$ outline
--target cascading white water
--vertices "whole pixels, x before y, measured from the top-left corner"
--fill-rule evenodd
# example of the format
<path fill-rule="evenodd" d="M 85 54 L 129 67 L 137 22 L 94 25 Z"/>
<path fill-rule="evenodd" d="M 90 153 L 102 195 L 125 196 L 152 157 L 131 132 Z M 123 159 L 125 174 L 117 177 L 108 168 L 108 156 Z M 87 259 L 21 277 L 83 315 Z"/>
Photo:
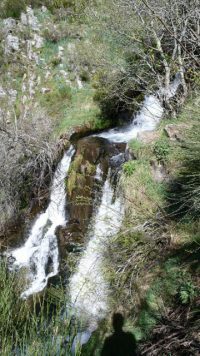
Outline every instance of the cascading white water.
<path fill-rule="evenodd" d="M 113 129 L 109 130 L 98 135 L 100 137 L 106 138 L 111 141 L 118 142 L 127 142 L 134 138 L 136 138 L 138 133 L 145 131 L 150 131 L 154 130 L 157 124 L 161 118 L 163 114 L 163 108 L 158 98 L 152 95 L 145 98 L 141 111 L 137 114 L 132 123 L 126 127 Z"/>
<path fill-rule="evenodd" d="M 72 352 L 75 352 L 76 344 L 84 344 L 89 340 L 91 333 L 96 327 L 99 319 L 101 319 L 105 316 L 108 309 L 108 305 L 109 287 L 103 272 L 104 270 L 103 258 L 109 241 L 109 237 L 115 234 L 119 231 L 123 217 L 123 205 L 119 197 L 113 202 L 113 190 L 108 177 L 105 183 L 103 193 L 101 204 L 96 215 L 93 231 L 90 240 L 82 257 L 79 262 L 77 270 L 70 280 L 70 296 L 73 307 L 76 311 L 77 316 L 81 319 L 86 319 L 88 323 L 87 329 L 78 333 L 74 340 Z M 142 107 L 140 111 L 134 118 L 132 123 L 126 127 L 113 129 L 94 136 L 102 137 L 114 142 L 128 142 L 132 139 L 137 137 L 139 132 L 154 130 L 162 117 L 164 109 L 159 98 L 164 96 L 169 99 L 175 95 L 181 83 L 181 79 L 178 72 L 174 80 L 170 85 L 167 91 L 160 91 L 155 95 L 146 96 Z M 98 166 L 96 176 L 99 177 Z"/>
<path fill-rule="evenodd" d="M 161 102 L 158 97 L 164 97 L 168 99 L 174 97 L 181 83 L 180 73 L 177 74 L 174 80 L 169 86 L 168 90 L 162 89 L 158 91 L 157 96 L 154 95 L 146 96 L 144 102 L 140 111 L 136 115 L 133 120 L 131 124 L 121 128 L 115 128 L 102 133 L 96 136 L 102 137 L 114 142 L 128 142 L 132 139 L 137 137 L 138 133 L 146 131 L 153 131 L 158 123 L 162 117 L 164 110 Z"/>
<path fill-rule="evenodd" d="M 7 253 L 7 256 L 11 256 L 15 259 L 12 268 L 19 268 L 26 267 L 28 271 L 28 276 L 30 280 L 30 285 L 28 289 L 21 294 L 22 298 L 26 298 L 30 295 L 41 291 L 45 288 L 50 277 L 57 275 L 59 268 L 59 260 L 57 240 L 55 233 L 57 227 L 66 223 L 65 210 L 66 197 L 65 192 L 65 178 L 69 169 L 72 157 L 75 151 L 72 145 L 64 155 L 54 175 L 49 204 L 45 212 L 40 214 L 33 225 L 29 236 L 25 244 L 21 247 Z M 50 271 L 46 271 L 50 261 L 51 269 Z"/>
<path fill-rule="evenodd" d="M 113 200 L 114 193 L 108 176 L 104 186 L 101 204 L 96 215 L 92 236 L 79 263 L 77 271 L 72 277 L 70 283 L 70 291 L 71 301 L 78 314 L 85 315 L 87 320 L 91 320 L 96 322 L 104 316 L 107 311 L 109 288 L 103 274 L 103 257 L 107 242 L 110 236 L 114 235 L 120 228 L 123 215 L 123 206 L 119 197 Z M 13 264 L 13 268 L 19 268 L 26 267 L 30 281 L 29 288 L 21 296 L 25 298 L 44 289 L 47 284 L 49 278 L 57 274 L 59 267 L 59 261 L 57 239 L 55 233 L 57 226 L 66 224 L 65 211 L 65 194 L 64 179 L 69 168 L 74 151 L 72 146 L 61 161 L 55 173 L 51 191 L 50 202 L 45 212 L 40 214 L 33 226 L 25 245 L 15 250 L 8 252 L 6 256 L 12 256 L 15 260 Z M 97 136 L 106 138 L 111 141 L 118 142 L 127 142 L 134 138 L 136 138 L 139 132 L 154 130 L 157 124 L 161 118 L 164 110 L 158 96 L 163 96 L 170 98 L 174 96 L 180 84 L 180 77 L 178 74 L 174 81 L 170 86 L 167 92 L 158 91 L 157 96 L 151 95 L 146 97 L 143 105 L 140 111 L 134 118 L 132 124 L 124 128 L 112 129 L 98 135 Z M 97 166 L 96 179 L 101 179 L 101 169 Z"/>
<path fill-rule="evenodd" d="M 110 174 L 108 177 L 104 185 L 102 198 L 100 206 L 96 214 L 93 227 L 89 235 L 90 239 L 81 259 L 80 260 L 76 273 L 72 277 L 70 281 L 70 295 L 73 308 L 76 312 L 77 316 L 89 323 L 89 328 L 95 328 L 97 321 L 106 315 L 108 304 L 109 288 L 104 275 L 104 268 L 103 257 L 108 246 L 109 241 L 109 237 L 114 235 L 119 231 L 123 217 L 123 205 L 120 196 L 114 197 L 114 192 L 110 180 Z"/>

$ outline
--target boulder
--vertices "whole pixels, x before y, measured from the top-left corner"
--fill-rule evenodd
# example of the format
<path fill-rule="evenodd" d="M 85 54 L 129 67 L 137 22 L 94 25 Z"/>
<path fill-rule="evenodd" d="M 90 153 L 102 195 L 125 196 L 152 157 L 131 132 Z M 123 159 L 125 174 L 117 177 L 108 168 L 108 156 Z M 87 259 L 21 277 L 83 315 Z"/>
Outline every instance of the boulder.
<path fill-rule="evenodd" d="M 34 12 L 32 8 L 31 7 L 27 7 L 26 13 L 22 13 L 21 16 L 21 23 L 25 26 L 29 26 L 32 30 L 37 31 L 39 30 L 39 26 L 37 18 L 34 14 Z"/>
<path fill-rule="evenodd" d="M 35 33 L 33 37 L 33 39 L 32 43 L 35 48 L 38 49 L 42 48 L 43 46 L 44 41 L 42 37 Z"/>
<path fill-rule="evenodd" d="M 8 34 L 5 40 L 5 50 L 4 48 L 5 54 L 10 54 L 14 52 L 18 52 L 19 50 L 19 38 L 16 36 L 11 35 L 13 34 Z"/>
<path fill-rule="evenodd" d="M 191 126 L 192 125 L 184 124 L 169 124 L 165 126 L 164 130 L 166 134 L 170 139 L 170 140 L 175 141 L 184 141 L 184 134 Z"/>
<path fill-rule="evenodd" d="M 7 34 L 11 33 L 14 28 L 15 30 L 16 24 L 16 20 L 15 20 L 12 18 L 8 18 L 4 20 L 3 21 L 3 30 L 5 34 Z"/>
<path fill-rule="evenodd" d="M 111 162 L 111 171 L 113 167 L 113 173 L 117 171 L 125 161 L 126 144 L 121 143 L 113 144 L 104 138 L 91 136 L 79 140 L 77 143 L 77 150 L 73 161 L 71 165 L 67 181 L 68 206 L 67 207 L 70 221 L 73 221 L 73 233 L 74 237 L 81 236 L 83 237 L 86 232 L 96 204 L 101 198 L 103 185 L 107 176 L 109 165 Z M 116 177 L 112 174 L 113 179 Z"/>
<path fill-rule="evenodd" d="M 161 163 L 154 160 L 153 159 L 150 163 L 151 167 L 152 175 L 154 179 L 157 183 L 161 183 L 168 180 L 168 175 L 165 167 L 164 164 Z"/>

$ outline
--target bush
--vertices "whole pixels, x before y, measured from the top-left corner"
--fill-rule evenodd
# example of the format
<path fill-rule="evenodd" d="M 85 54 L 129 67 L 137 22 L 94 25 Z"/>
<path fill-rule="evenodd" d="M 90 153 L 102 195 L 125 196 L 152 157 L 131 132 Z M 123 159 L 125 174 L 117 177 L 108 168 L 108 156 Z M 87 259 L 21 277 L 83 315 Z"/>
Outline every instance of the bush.
<path fill-rule="evenodd" d="M 32 6 L 33 8 L 40 7 L 44 5 L 51 11 L 62 8 L 70 8 L 74 11 L 79 11 L 79 10 L 84 8 L 87 2 L 83 0 L 82 1 L 72 0 L 3 0 L 1 4 L 0 5 L 0 9 L 1 13 L 0 17 L 5 18 L 11 17 L 19 19 L 21 12 L 26 10 L 26 6 Z"/>
<path fill-rule="evenodd" d="M 191 281 L 187 281 L 181 286 L 179 296 L 180 294 L 180 300 L 182 304 L 187 304 L 191 302 L 197 294 L 197 289 L 193 284 Z"/>
<path fill-rule="evenodd" d="M 170 146 L 168 140 L 164 139 L 160 139 L 154 144 L 153 151 L 158 161 L 162 162 L 166 161 L 168 154 L 169 156 L 170 150 Z"/>
<path fill-rule="evenodd" d="M 117 70 L 109 67 L 105 70 L 99 70 L 96 74 L 93 79 L 93 85 L 97 91 L 94 96 L 94 100 L 98 103 L 101 109 L 103 117 L 108 117 L 116 121 L 116 123 L 119 118 L 119 114 L 128 112 L 132 112 L 136 109 L 135 105 L 135 101 L 140 101 L 142 97 L 138 87 L 130 77 L 129 79 L 127 67 L 125 70 L 124 68 L 125 73 L 121 70 Z"/>
<path fill-rule="evenodd" d="M 199 219 L 200 209 L 200 151 L 199 136 L 200 132 L 199 125 L 197 125 L 192 128 L 191 137 L 187 139 L 188 142 L 184 144 L 185 148 L 184 155 L 181 167 L 178 172 L 177 176 L 170 183 L 168 193 L 169 209 L 169 213 L 174 217 L 179 219 L 179 218 L 184 216 L 194 220 Z"/>
<path fill-rule="evenodd" d="M 15 18 L 19 18 L 22 11 L 25 11 L 26 5 L 26 1 L 24 0 L 4 0 L 0 5 L 1 17 L 6 18 L 11 17 Z"/>
<path fill-rule="evenodd" d="M 139 162 L 133 161 L 129 161 L 125 163 L 124 162 L 123 168 L 123 172 L 124 172 L 127 177 L 128 175 L 128 177 L 132 175 L 136 169 L 136 164 Z"/>

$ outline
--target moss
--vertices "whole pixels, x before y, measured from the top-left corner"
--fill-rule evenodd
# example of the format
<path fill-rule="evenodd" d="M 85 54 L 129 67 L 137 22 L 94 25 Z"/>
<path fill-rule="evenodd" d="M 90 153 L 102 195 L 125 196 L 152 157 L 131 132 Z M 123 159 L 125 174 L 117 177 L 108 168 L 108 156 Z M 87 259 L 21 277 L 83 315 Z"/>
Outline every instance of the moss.
<path fill-rule="evenodd" d="M 69 171 L 69 176 L 73 170 L 73 172 L 78 172 L 80 169 L 81 164 L 83 160 L 83 158 L 82 154 L 78 154 L 80 155 L 76 155 L 74 160 L 71 164 Z"/>
<path fill-rule="evenodd" d="M 84 187 L 85 183 L 86 183 L 86 179 L 84 175 L 80 173 L 77 173 L 76 180 L 77 186 Z"/>
<path fill-rule="evenodd" d="M 90 175 L 88 176 L 93 175 L 94 175 L 96 171 L 96 167 L 93 163 L 92 165 L 89 161 L 86 161 L 85 167 L 86 165 L 86 171 L 87 175 Z"/>
<path fill-rule="evenodd" d="M 72 170 L 69 175 L 66 181 L 67 188 L 67 192 L 70 197 L 71 197 L 74 187 L 75 189 L 76 183 L 76 175 L 77 177 L 76 171 Z"/>

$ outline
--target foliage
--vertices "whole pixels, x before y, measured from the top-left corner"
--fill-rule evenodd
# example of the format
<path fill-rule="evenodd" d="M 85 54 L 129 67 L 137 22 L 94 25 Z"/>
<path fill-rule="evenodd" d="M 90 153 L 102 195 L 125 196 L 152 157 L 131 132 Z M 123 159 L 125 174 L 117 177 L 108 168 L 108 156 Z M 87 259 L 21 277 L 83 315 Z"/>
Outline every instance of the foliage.
<path fill-rule="evenodd" d="M 191 129 L 185 145 L 183 160 L 178 172 L 169 186 L 169 213 L 176 218 L 183 216 L 189 217 L 193 219 L 198 219 L 200 211 L 200 145 L 198 139 L 200 133 L 198 124 Z"/>
<path fill-rule="evenodd" d="M 141 93 L 140 92 L 139 88 L 135 87 L 134 83 L 131 80 L 131 78 L 127 79 L 126 77 L 124 79 L 124 70 L 126 73 L 126 68 L 122 71 L 113 69 L 108 67 L 106 70 L 97 72 L 93 80 L 96 91 L 94 96 L 94 100 L 98 103 L 101 109 L 103 117 L 111 117 L 113 121 L 117 121 L 119 115 L 128 110 L 130 111 L 134 109 L 134 97 L 138 98 Z M 128 77 L 128 68 L 126 75 Z"/>
<path fill-rule="evenodd" d="M 128 177 L 132 175 L 136 169 L 136 168 L 138 164 L 138 162 L 136 161 L 129 161 L 125 163 L 124 162 L 123 168 L 123 172 L 124 172 L 127 177 L 128 175 Z"/>
<path fill-rule="evenodd" d="M 154 143 L 153 151 L 156 157 L 159 162 L 165 162 L 170 152 L 170 145 L 168 140 L 166 139 L 161 138 L 161 139 Z"/>
<path fill-rule="evenodd" d="M 197 289 L 191 281 L 187 281 L 181 286 L 180 291 L 180 300 L 182 304 L 187 304 L 193 301 L 193 300 L 197 293 Z"/>
<path fill-rule="evenodd" d="M 58 133 L 64 132 L 73 126 L 87 124 L 88 128 L 97 129 L 102 129 L 105 127 L 109 127 L 110 123 L 108 120 L 102 121 L 100 115 L 100 110 L 98 106 L 93 102 L 94 88 L 93 90 L 88 82 L 83 89 L 78 89 L 72 88 L 72 96 L 70 105 L 65 106 L 62 117 L 57 128 Z"/>
<path fill-rule="evenodd" d="M 0 270 L 0 283 L 1 287 L 0 294 L 0 308 L 1 312 L 0 325 L 0 338 L 1 336 L 0 350 L 1 354 L 7 356 L 13 355 L 17 353 L 31 355 L 45 354 L 52 355 L 59 353 L 59 355 L 65 355 L 68 351 L 70 354 L 71 343 L 77 326 L 72 326 L 70 318 L 66 316 L 65 311 L 66 306 L 65 291 L 60 286 L 58 289 L 52 286 L 46 294 L 46 296 L 33 298 L 33 301 L 25 301 L 20 299 L 20 289 L 24 283 L 23 275 L 19 280 L 19 275 L 7 270 L 6 265 L 1 261 Z M 69 342 L 66 343 L 67 338 L 69 338 Z"/>
<path fill-rule="evenodd" d="M 0 5 L 1 17 L 6 18 L 8 17 L 19 18 L 22 11 L 24 11 L 26 7 L 26 0 L 2 0 L 1 4 Z"/>
<path fill-rule="evenodd" d="M 58 9 L 67 8 L 65 9 L 70 9 L 74 12 L 83 11 L 83 10 L 86 5 L 87 1 L 83 0 L 79 1 L 75 0 L 2 0 L 2 2 L 0 5 L 1 13 L 1 17 L 5 18 L 10 17 L 19 18 L 22 11 L 25 11 L 26 7 L 27 6 L 31 6 L 34 8 L 45 6 L 51 11 L 53 12 Z"/>

